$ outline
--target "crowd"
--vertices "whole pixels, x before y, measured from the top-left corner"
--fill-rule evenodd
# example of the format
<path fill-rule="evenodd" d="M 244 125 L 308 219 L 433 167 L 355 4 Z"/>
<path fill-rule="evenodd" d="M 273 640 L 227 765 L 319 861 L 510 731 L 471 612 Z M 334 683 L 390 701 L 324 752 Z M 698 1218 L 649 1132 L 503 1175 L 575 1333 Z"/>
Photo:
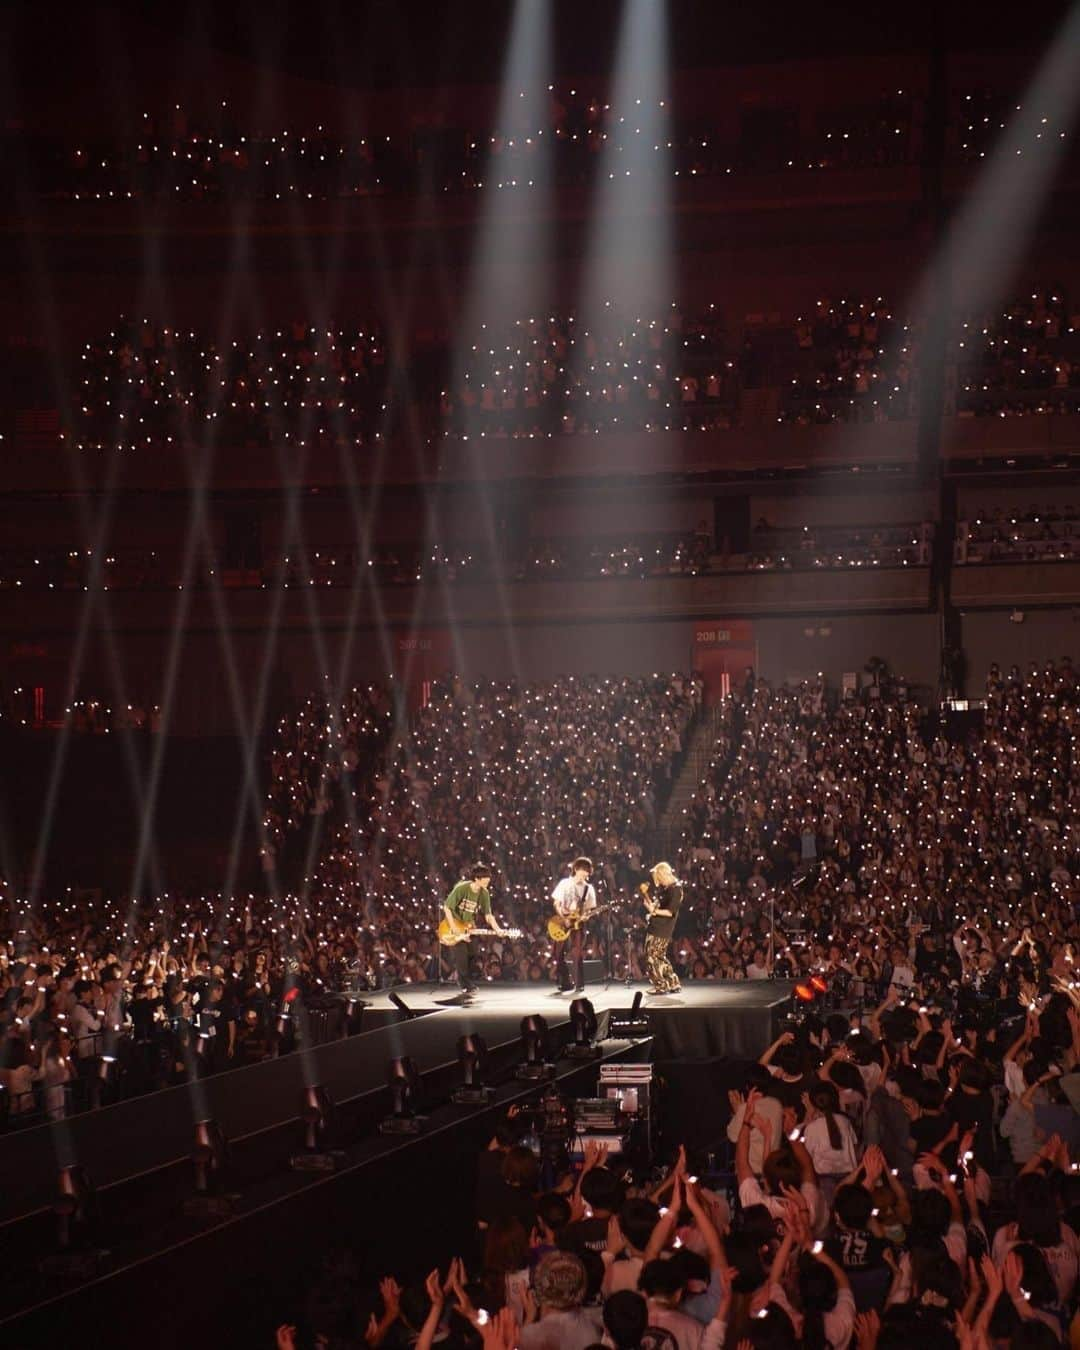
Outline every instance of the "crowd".
<path fill-rule="evenodd" d="M 368 1329 L 368 1343 L 556 1347 L 890 1347 L 920 1339 L 941 1347 L 1054 1347 L 1075 1338 L 1079 1264 L 1080 1006 L 1073 966 L 1077 940 L 1074 726 L 1080 697 L 1070 661 L 988 675 L 984 724 L 957 736 L 877 664 L 865 691 L 836 703 L 822 681 L 780 691 L 748 678 L 719 737 L 715 762 L 688 819 L 682 873 L 697 901 L 698 934 L 675 943 L 690 976 L 736 979 L 815 972 L 829 993 L 823 1012 L 803 1010 L 743 1074 L 724 1111 L 694 1120 L 706 1148 L 659 1179 L 633 1157 L 611 1158 L 589 1145 L 580 1159 L 543 1149 L 543 1173 L 528 1126 L 509 1118 L 477 1164 L 475 1249 L 443 1272 L 398 1271 Z M 348 1292 L 335 1313 L 360 1326 Z M 770 901 L 776 904 L 777 947 L 768 941 Z"/>
<path fill-rule="evenodd" d="M 984 965 L 999 958 L 1017 913 L 1036 904 L 1043 963 L 1061 971 L 1067 943 L 1074 939 L 1075 799 L 1080 772 L 1072 746 L 1078 696 L 1072 663 L 1057 666 L 990 674 L 983 728 L 962 737 L 951 734 L 942 714 L 928 712 L 907 687 L 878 669 L 862 693 L 833 701 L 822 682 L 775 690 L 760 682 L 733 716 L 731 734 L 688 813 L 684 870 L 690 894 L 700 896 L 702 936 L 683 943 L 699 974 L 725 973 L 763 951 L 762 923 L 772 902 L 784 937 L 777 940 L 776 968 L 801 973 L 809 966 L 830 972 L 860 997 L 872 997 L 903 963 L 905 931 L 926 931 L 918 945 L 919 970 L 955 964 L 942 932 L 966 926 L 957 981 L 981 987 Z"/>
<path fill-rule="evenodd" d="M 936 962 L 913 963 L 864 1018 L 838 1013 L 797 1019 L 755 1062 L 745 1062 L 724 1110 L 704 1110 L 694 1122 L 701 1150 L 679 1149 L 669 1169 L 654 1172 L 644 1158 L 588 1141 L 579 1156 L 538 1138 L 534 1113 L 510 1111 L 475 1164 L 475 1240 L 464 1258 L 446 1253 L 443 1269 L 386 1275 L 364 1336 L 367 1344 L 484 1346 L 486 1350 L 717 1350 L 722 1347 L 886 1350 L 918 1341 L 942 1348 L 1052 1347 L 1075 1342 L 1080 1244 L 1076 1111 L 1080 1098 L 1080 1005 L 1069 980 L 1053 973 L 1042 943 L 1019 912 L 987 967 L 986 1007 L 964 1011 L 935 983 Z M 341 1347 L 357 1344 L 375 1291 L 337 1286 L 312 1297 L 308 1321 L 316 1337 L 335 1325 Z M 961 966 L 973 929 L 946 933 L 944 964 Z M 279 1329 L 278 1347 L 295 1346 L 296 1328 Z"/>
<path fill-rule="evenodd" d="M 731 561 L 745 565 L 747 570 L 768 571 L 860 567 L 901 567 L 930 565 L 934 528 L 931 523 L 861 526 L 809 526 L 776 528 L 761 520 L 751 534 L 749 554 Z"/>
<path fill-rule="evenodd" d="M 504 327 L 484 328 L 470 348 L 459 378 L 442 395 L 442 414 L 448 429 L 460 435 L 516 436 L 621 429 L 714 429 L 734 424 L 739 383 L 737 360 L 727 350 L 723 323 L 715 305 L 694 316 L 685 315 L 673 304 L 668 312 L 631 317 L 609 304 L 587 324 L 570 311 L 550 312 L 547 317 L 513 321 Z"/>
<path fill-rule="evenodd" d="M 958 416 L 985 416 L 1072 415 L 1080 411 L 1080 315 L 1071 308 L 1065 288 L 1057 283 L 1011 298 L 1000 310 L 964 321 L 958 341 L 956 411 Z"/>
<path fill-rule="evenodd" d="M 721 431 L 773 420 L 805 426 L 841 421 L 874 422 L 910 419 L 918 409 L 919 335 L 893 317 L 887 300 L 878 296 L 822 300 L 788 326 L 749 325 L 736 334 L 715 302 L 686 312 L 678 306 L 641 315 L 625 315 L 610 301 L 586 322 L 572 310 L 553 307 L 545 316 L 482 324 L 457 347 L 443 334 L 421 334 L 392 362 L 379 323 L 317 330 L 302 320 L 272 331 L 213 339 L 203 334 L 126 320 L 82 351 L 82 377 L 70 432 L 77 448 L 158 448 L 205 443 L 287 449 L 324 441 L 343 449 L 369 447 L 390 437 L 403 408 L 423 435 L 512 439 L 618 431 Z M 1071 312 L 1063 287 L 1057 286 L 1015 298 L 999 312 L 957 322 L 948 361 L 946 412 L 958 416 L 1076 415 L 1080 410 L 1080 316 Z M 155 574 L 154 556 L 143 551 L 126 559 L 127 572 Z M 55 585 L 79 570 L 77 550 L 68 569 L 56 568 Z"/>
<path fill-rule="evenodd" d="M 767 397 L 759 409 L 751 391 L 780 390 L 777 419 L 805 425 L 836 420 L 884 420 L 910 417 L 914 406 L 917 347 L 914 336 L 894 322 L 882 297 L 871 300 L 824 300 L 790 327 L 753 327 L 734 335 L 716 302 L 685 312 L 677 305 L 641 315 L 624 314 L 610 301 L 585 321 L 572 310 L 553 308 L 543 316 L 481 325 L 457 347 L 442 334 L 422 334 L 392 361 L 378 323 L 318 330 L 300 319 L 264 333 L 210 336 L 128 319 L 84 348 L 71 435 L 78 449 L 251 445 L 283 451 L 323 440 L 343 449 L 369 447 L 391 435 L 398 409 L 407 407 L 422 435 L 511 439 L 604 431 L 727 430 L 771 414 Z"/>
<path fill-rule="evenodd" d="M 818 301 L 813 312 L 798 318 L 794 329 L 802 371 L 788 377 L 779 420 L 805 425 L 839 421 L 875 421 L 903 419 L 913 415 L 916 393 L 917 339 L 907 326 L 895 321 L 883 296 L 878 297 Z"/>
<path fill-rule="evenodd" d="M 361 328 L 336 328 L 320 331 L 302 320 L 242 341 L 230 337 L 219 342 L 196 332 L 125 320 L 100 339 L 84 346 L 74 441 L 78 449 L 183 446 L 212 439 L 215 444 L 285 448 L 323 435 L 341 446 L 370 445 L 381 425 L 388 394 L 387 350 L 377 322 Z"/>
<path fill-rule="evenodd" d="M 1035 504 L 1021 510 L 996 507 L 978 511 L 974 518 L 958 521 L 954 557 L 955 562 L 962 565 L 1001 561 L 1068 561 L 1080 555 L 1080 536 L 1076 533 L 1080 512 L 1074 505 L 1051 503 L 1043 506 Z"/>
<path fill-rule="evenodd" d="M 433 929 L 441 899 L 477 855 L 493 861 L 495 910 L 521 937 L 488 939 L 475 954 L 481 978 L 544 983 L 554 980 L 545 900 L 565 861 L 585 849 L 596 860 L 602 900 L 617 904 L 612 962 L 616 977 L 644 975 L 635 893 L 667 792 L 694 729 L 702 691 L 696 678 L 562 680 L 543 685 L 439 683 L 411 727 L 378 687 L 356 690 L 341 708 L 314 700 L 278 728 L 263 833 L 271 897 L 164 897 L 143 906 L 82 899 L 20 907 L 9 889 L 0 957 L 6 1042 L 23 1077 L 40 1072 L 58 1012 L 69 1020 L 75 982 L 87 980 L 90 1003 L 117 991 L 125 1057 L 112 1075 L 134 1088 L 228 1065 L 233 1057 L 275 1053 L 298 1036 L 322 1034 L 326 994 L 431 979 L 440 969 Z M 675 862 L 687 896 L 671 953 L 679 978 L 734 980 L 815 974 L 854 1007 L 871 1006 L 891 987 L 919 981 L 927 992 L 980 1016 L 996 989 L 990 975 L 1009 955 L 1017 922 L 1031 930 L 1024 951 L 1047 978 L 1068 973 L 1077 936 L 1074 916 L 1077 687 L 1072 665 L 990 674 L 982 726 L 954 727 L 874 661 L 868 684 L 838 697 L 821 682 L 780 689 L 747 675 L 715 720 L 715 759 L 688 808 Z M 605 956 L 605 925 L 587 933 L 586 956 Z M 281 892 L 289 872 L 304 880 L 301 893 Z M 218 983 L 206 1036 L 199 1022 Z M 348 1001 L 331 1008 L 340 1032 Z M 85 1041 L 100 1068 L 101 1041 Z M 41 1110 L 41 1088 L 27 1105 Z"/>
<path fill-rule="evenodd" d="M 774 526 L 760 520 L 752 531 L 746 552 L 732 552 L 729 539 L 716 546 L 708 522 L 702 519 L 693 531 L 645 529 L 614 534 L 535 536 L 511 539 L 495 550 L 481 543 L 377 546 L 367 551 L 324 547 L 309 553 L 293 548 L 288 555 L 253 553 L 244 566 L 220 567 L 205 559 L 187 575 L 186 588 L 265 589 L 284 587 L 354 587 L 361 576 L 388 586 L 407 586 L 426 581 L 443 583 L 504 581 L 593 580 L 633 577 L 692 576 L 711 571 L 809 570 L 828 568 L 926 566 L 933 543 L 933 526 L 927 522 L 849 526 Z M 177 538 L 172 547 L 163 539 L 156 550 L 114 547 L 98 562 L 88 550 L 62 548 L 0 550 L 0 590 L 81 590 L 102 587 L 112 590 L 174 590 L 184 584 L 184 563 Z M 1033 541 L 1030 554 L 1070 550 L 1070 528 L 1018 527 L 1014 521 L 1011 535 Z M 1001 544 L 1000 524 L 995 524 L 995 544 Z M 996 546 L 992 556 L 1003 556 L 1003 548 Z"/>
<path fill-rule="evenodd" d="M 747 111 L 734 135 L 722 131 L 718 119 L 679 113 L 668 99 L 653 107 L 634 95 L 615 107 L 584 87 L 551 86 L 523 97 L 522 112 L 503 125 L 483 129 L 423 116 L 397 130 L 347 134 L 320 125 L 261 132 L 245 127 L 228 104 L 203 120 L 177 106 L 162 118 L 146 113 L 126 140 L 83 139 L 77 146 L 39 138 L 35 144 L 35 169 L 42 194 L 83 203 L 138 200 L 216 202 L 248 198 L 270 201 L 323 201 L 418 192 L 470 192 L 484 187 L 527 189 L 547 179 L 570 185 L 587 185 L 608 157 L 639 152 L 638 128 L 653 138 L 652 152 L 674 177 L 709 177 L 737 172 L 887 167 L 909 162 L 915 150 L 917 101 L 900 91 L 883 92 L 880 98 L 822 110 L 814 127 L 803 127 L 796 107 Z"/>
<path fill-rule="evenodd" d="M 397 403 L 408 406 L 425 434 L 506 439 L 619 430 L 727 430 L 767 416 L 798 425 L 911 418 L 918 404 L 919 335 L 895 319 L 884 297 L 821 299 L 789 327 L 752 326 L 735 335 L 715 303 L 686 312 L 674 303 L 666 310 L 630 316 L 610 302 L 586 321 L 572 310 L 553 308 L 543 316 L 482 324 L 457 352 L 443 335 L 428 334 L 392 363 L 379 323 L 317 330 L 302 320 L 264 333 L 214 339 L 196 332 L 127 321 L 85 347 L 72 437 L 78 448 L 175 446 L 203 442 L 287 449 L 322 439 L 343 448 L 369 447 L 391 433 Z M 1055 286 L 1014 298 L 1000 313 L 959 321 L 950 361 L 950 408 L 958 417 L 1080 412 L 1080 341 L 1063 287 Z M 145 557 L 130 566 L 153 570 Z M 762 403 L 754 391 L 773 391 Z"/>
<path fill-rule="evenodd" d="M 320 891 L 350 897 L 382 939 L 378 958 L 384 974 L 420 979 L 437 955 L 431 936 L 435 907 L 478 855 L 491 860 L 498 870 L 496 905 L 504 922 L 528 933 L 522 941 L 492 940 L 483 950 L 484 974 L 492 978 L 545 979 L 550 955 L 541 936 L 548 908 L 539 901 L 556 881 L 551 862 L 587 850 L 599 860 L 596 879 L 611 896 L 641 878 L 644 844 L 653 828 L 702 697 L 699 678 L 677 675 L 640 678 L 566 678 L 538 685 L 438 682 L 409 732 L 399 740 L 366 802 L 348 792 L 316 874 Z"/>

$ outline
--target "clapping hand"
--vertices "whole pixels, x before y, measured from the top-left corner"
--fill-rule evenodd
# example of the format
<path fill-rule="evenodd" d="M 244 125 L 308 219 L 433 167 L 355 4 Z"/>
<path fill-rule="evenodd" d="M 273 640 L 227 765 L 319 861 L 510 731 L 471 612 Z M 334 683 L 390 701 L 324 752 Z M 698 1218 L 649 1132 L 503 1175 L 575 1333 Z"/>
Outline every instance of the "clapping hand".
<path fill-rule="evenodd" d="M 425 1286 L 428 1298 L 433 1308 L 441 1309 L 445 1301 L 445 1290 L 437 1267 L 427 1275 Z"/>
<path fill-rule="evenodd" d="M 596 1167 L 603 1166 L 608 1156 L 608 1147 L 606 1143 L 591 1140 L 584 1143 L 583 1156 L 582 1175 Z"/>
<path fill-rule="evenodd" d="M 882 1151 L 877 1145 L 871 1145 L 865 1151 L 863 1158 L 864 1177 L 867 1188 L 873 1190 L 885 1169 L 886 1160 Z"/>
<path fill-rule="evenodd" d="M 480 1325 L 483 1350 L 516 1350 L 520 1330 L 511 1310 L 504 1308 Z"/>
<path fill-rule="evenodd" d="M 384 1307 L 384 1319 L 388 1321 L 396 1320 L 400 1310 L 401 1287 L 391 1275 L 381 1280 L 379 1287 Z"/>

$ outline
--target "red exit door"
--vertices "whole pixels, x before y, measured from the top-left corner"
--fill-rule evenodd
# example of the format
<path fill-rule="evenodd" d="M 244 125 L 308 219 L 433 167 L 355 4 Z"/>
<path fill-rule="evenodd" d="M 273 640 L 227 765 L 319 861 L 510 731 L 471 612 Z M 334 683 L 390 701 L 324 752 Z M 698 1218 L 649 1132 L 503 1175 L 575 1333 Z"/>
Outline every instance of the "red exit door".
<path fill-rule="evenodd" d="M 752 622 L 744 620 L 695 621 L 692 637 L 692 669 L 703 677 L 705 704 L 710 705 L 743 684 L 747 669 L 755 666 L 755 648 Z"/>

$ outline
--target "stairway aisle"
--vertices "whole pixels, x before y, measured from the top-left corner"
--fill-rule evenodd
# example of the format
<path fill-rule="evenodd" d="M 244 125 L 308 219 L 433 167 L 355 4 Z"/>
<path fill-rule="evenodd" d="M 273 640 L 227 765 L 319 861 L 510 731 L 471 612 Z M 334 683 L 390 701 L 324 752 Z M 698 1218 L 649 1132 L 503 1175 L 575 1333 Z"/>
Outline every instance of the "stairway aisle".
<path fill-rule="evenodd" d="M 681 841 L 686 810 L 703 780 L 715 755 L 718 739 L 724 723 L 732 714 L 733 706 L 730 700 L 725 700 L 705 710 L 692 729 L 687 750 L 665 806 L 649 839 L 649 857 L 673 860 Z"/>

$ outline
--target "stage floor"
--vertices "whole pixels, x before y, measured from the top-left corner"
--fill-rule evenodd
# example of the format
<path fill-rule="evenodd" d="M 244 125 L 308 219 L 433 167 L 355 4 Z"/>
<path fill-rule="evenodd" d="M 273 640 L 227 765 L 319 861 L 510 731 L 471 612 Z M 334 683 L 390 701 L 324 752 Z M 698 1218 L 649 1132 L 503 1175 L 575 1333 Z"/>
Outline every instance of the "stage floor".
<path fill-rule="evenodd" d="M 707 1058 L 724 1055 L 757 1058 L 776 1035 L 777 1024 L 790 1006 L 792 982 L 767 980 L 734 982 L 688 981 L 676 995 L 648 996 L 646 983 L 597 982 L 588 985 L 584 994 L 557 993 L 545 982 L 490 982 L 481 984 L 469 1003 L 462 1005 L 455 984 L 405 984 L 392 990 L 362 994 L 370 1012 L 379 1015 L 395 1011 L 391 991 L 409 1010 L 444 1020 L 466 1021 L 480 1029 L 486 1017 L 541 1015 L 554 1024 L 565 1022 L 574 997 L 588 998 L 598 1017 L 601 1035 L 606 1034 L 606 1012 L 630 1007 L 636 994 L 643 994 L 641 1006 L 648 1016 L 654 1042 L 652 1059 Z"/>
<path fill-rule="evenodd" d="M 575 997 L 586 997 L 598 1012 L 630 1006 L 636 993 L 643 993 L 642 1005 L 649 1011 L 690 1008 L 731 1009 L 767 1008 L 790 999 L 791 982 L 769 980 L 728 982 L 702 981 L 687 982 L 677 994 L 649 997 L 647 983 L 600 982 L 590 983 L 583 994 L 557 993 L 547 982 L 487 982 L 479 984 L 470 1006 L 474 1010 L 490 1010 L 504 1013 L 520 1011 L 522 1016 L 544 1011 L 547 1007 L 568 1009 Z M 362 992 L 360 996 L 372 1011 L 394 1012 L 393 994 L 414 1011 L 434 1012 L 455 1004 L 447 1002 L 459 997 L 457 986 L 451 983 L 398 984 L 393 990 Z"/>

